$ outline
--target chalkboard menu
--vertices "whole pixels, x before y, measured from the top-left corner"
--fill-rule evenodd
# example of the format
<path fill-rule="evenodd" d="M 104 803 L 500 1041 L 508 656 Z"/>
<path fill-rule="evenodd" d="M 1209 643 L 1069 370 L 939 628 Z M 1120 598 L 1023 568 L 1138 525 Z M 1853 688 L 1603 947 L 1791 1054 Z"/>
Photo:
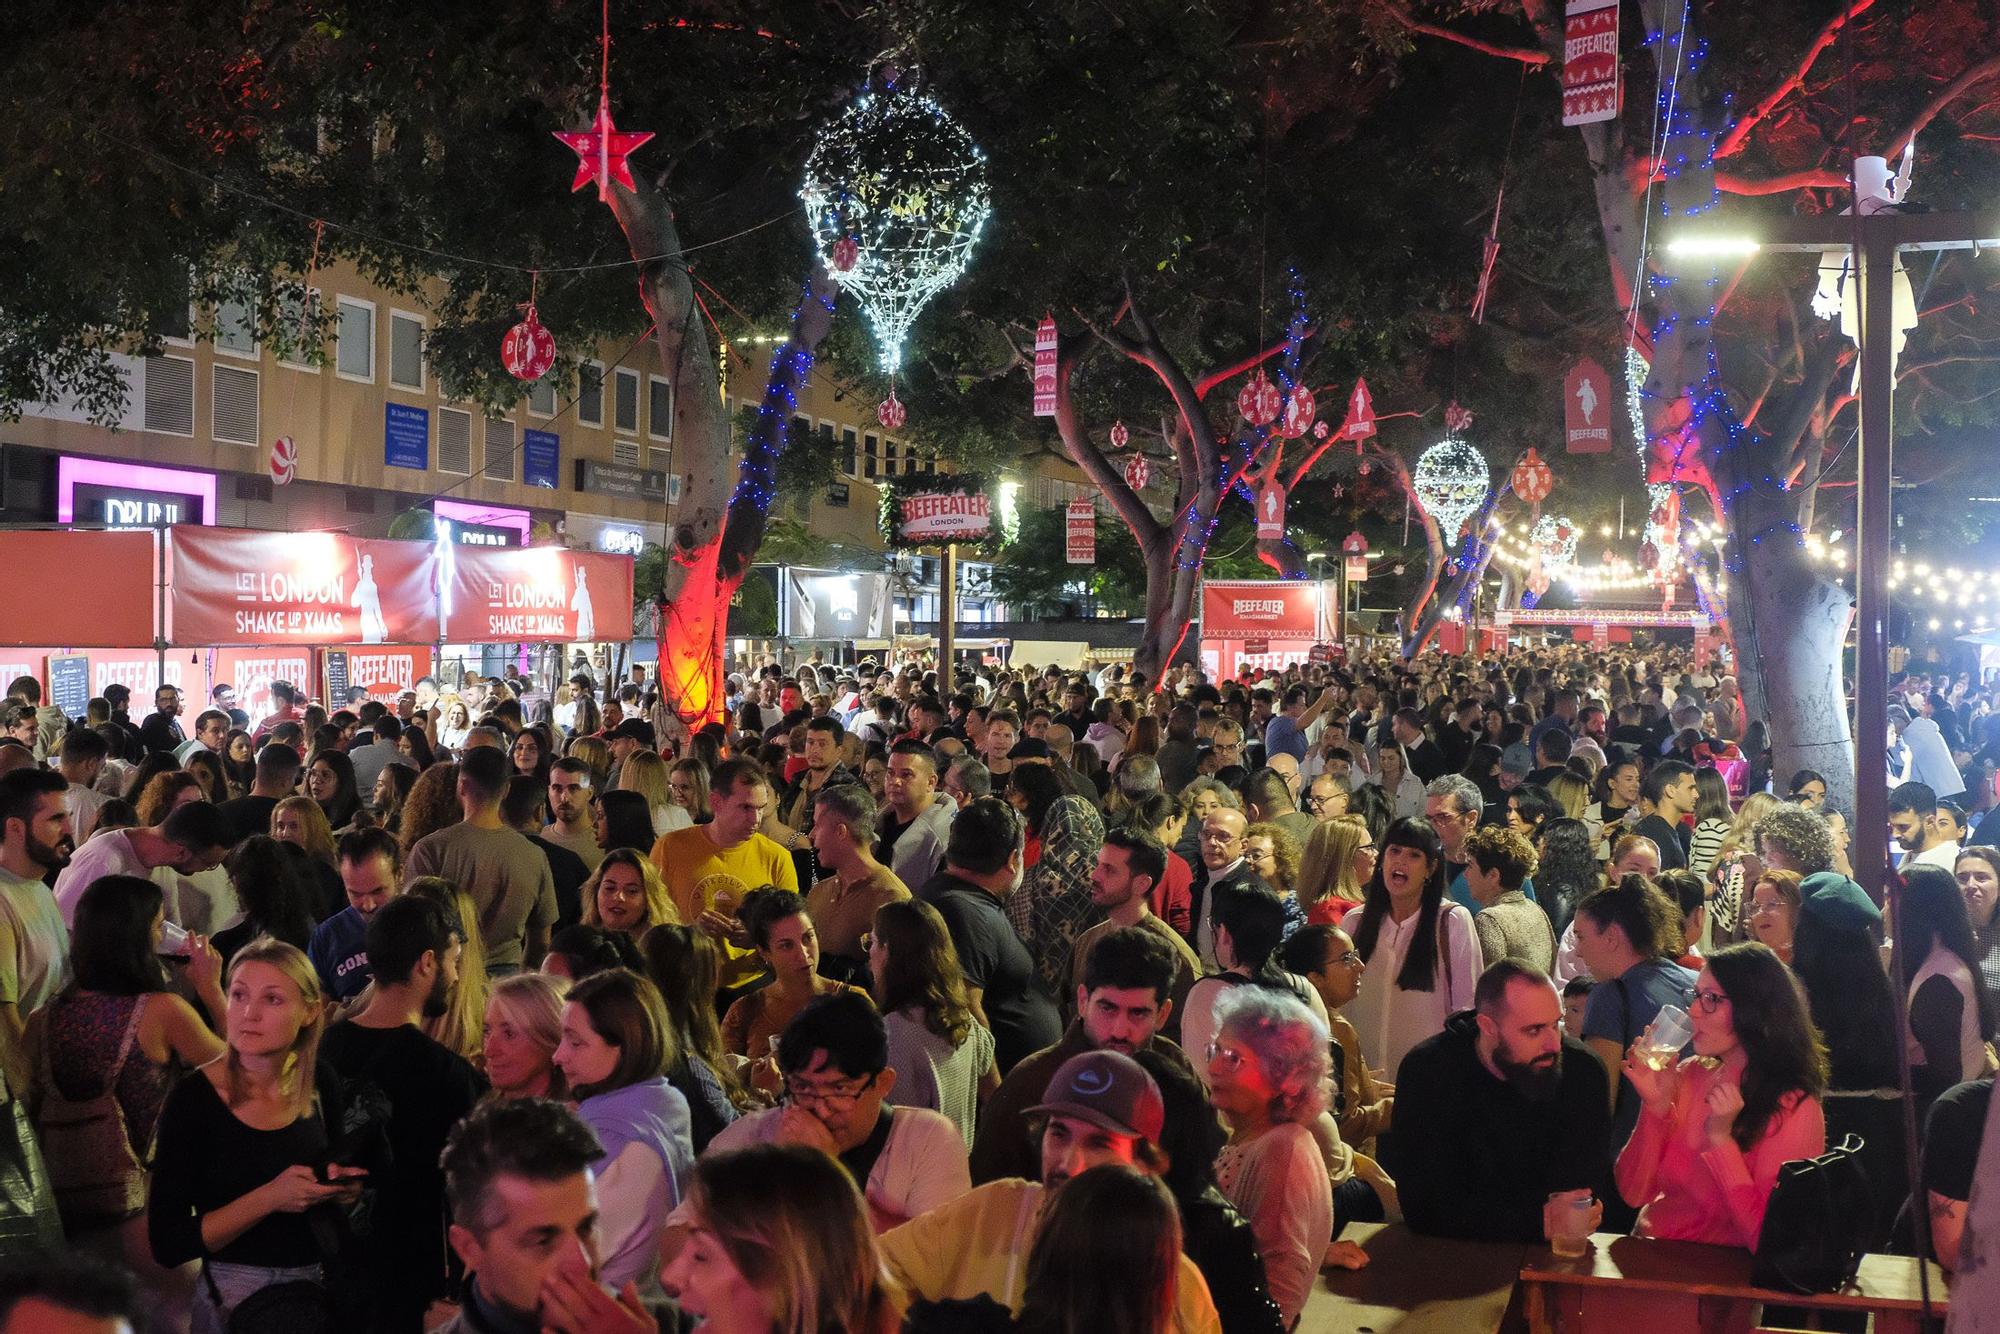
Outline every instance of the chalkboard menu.
<path fill-rule="evenodd" d="M 349 684 L 349 654 L 343 650 L 325 650 L 323 654 L 326 689 L 325 702 L 330 712 L 344 706 Z"/>
<path fill-rule="evenodd" d="M 89 662 L 86 655 L 52 656 L 48 659 L 49 693 L 51 702 L 72 720 L 86 716 L 88 700 L 91 696 Z"/>

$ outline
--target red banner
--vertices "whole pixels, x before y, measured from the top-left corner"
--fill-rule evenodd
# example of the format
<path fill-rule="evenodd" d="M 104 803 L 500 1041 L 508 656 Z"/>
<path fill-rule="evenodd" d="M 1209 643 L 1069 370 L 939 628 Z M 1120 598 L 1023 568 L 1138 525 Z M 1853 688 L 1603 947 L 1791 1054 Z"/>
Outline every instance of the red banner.
<path fill-rule="evenodd" d="M 112 647 L 153 642 L 157 597 L 155 535 L 145 531 L 12 531 L 0 535 L 0 564 L 14 580 L 14 594 L 0 599 L 0 644 Z"/>
<path fill-rule="evenodd" d="M 1562 77 L 1564 125 L 1580 125 L 1616 118 L 1620 101 L 1619 0 L 1567 0 Z"/>
<path fill-rule="evenodd" d="M 404 691 L 413 689 L 415 681 L 430 671 L 431 650 L 427 648 L 387 648 L 356 647 L 348 649 L 348 684 L 366 689 L 371 698 L 392 702 Z"/>
<path fill-rule="evenodd" d="M 1285 534 L 1285 511 L 1287 499 L 1286 490 L 1273 473 L 1263 480 L 1257 493 L 1256 508 L 1256 535 L 1258 539 L 1282 540 Z"/>
<path fill-rule="evenodd" d="M 1057 328 L 1052 316 L 1044 319 L 1037 328 L 1033 373 L 1033 414 L 1037 416 L 1054 416 L 1056 412 L 1059 339 Z"/>
<path fill-rule="evenodd" d="M 169 639 L 175 643 L 209 645 L 294 645 L 428 643 L 437 639 L 432 547 L 428 543 L 361 539 L 330 532 L 276 533 L 184 526 L 173 530 L 170 555 Z"/>
<path fill-rule="evenodd" d="M 311 650 L 302 648 L 248 649 L 241 648 L 216 649 L 212 663 L 216 684 L 228 684 L 236 691 L 238 708 L 248 715 L 254 724 L 271 714 L 275 707 L 270 695 L 270 686 L 275 681 L 284 681 L 312 694 L 317 694 Z"/>
<path fill-rule="evenodd" d="M 1586 357 L 1570 369 L 1564 382 L 1565 432 L 1567 451 L 1571 454 L 1596 454 L 1609 452 L 1611 448 L 1611 409 L 1609 377 L 1601 365 Z"/>
<path fill-rule="evenodd" d="M 451 643 L 622 642 L 630 640 L 633 617 L 633 561 L 628 557 L 556 548 L 503 548 L 459 547 L 451 549 L 445 636 Z"/>
<path fill-rule="evenodd" d="M 1208 581 L 1203 588 L 1202 636 L 1204 640 L 1257 638 L 1305 641 L 1301 653 L 1316 639 L 1318 592 L 1313 584 L 1270 581 Z"/>
<path fill-rule="evenodd" d="M 1080 499 L 1069 503 L 1066 510 L 1066 563 L 1090 565 L 1095 563 L 1095 504 L 1092 500 Z"/>

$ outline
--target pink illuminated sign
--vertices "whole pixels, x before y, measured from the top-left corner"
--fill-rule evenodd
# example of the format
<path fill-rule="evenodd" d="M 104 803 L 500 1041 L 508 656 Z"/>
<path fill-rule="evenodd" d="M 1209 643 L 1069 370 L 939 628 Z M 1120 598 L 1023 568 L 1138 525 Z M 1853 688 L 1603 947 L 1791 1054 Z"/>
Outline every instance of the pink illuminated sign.
<path fill-rule="evenodd" d="M 216 521 L 216 476 L 211 473 L 65 456 L 57 460 L 57 522 L 137 528 L 187 523 L 213 525 Z"/>
<path fill-rule="evenodd" d="M 459 532 L 460 543 L 475 545 L 493 545 L 490 541 L 475 540 L 476 536 L 485 536 L 478 531 L 504 529 L 519 532 L 518 546 L 525 547 L 530 544 L 532 521 L 529 511 L 515 508 L 477 504 L 440 497 L 432 502 L 433 515 L 456 525 L 471 525 L 472 532 Z"/>

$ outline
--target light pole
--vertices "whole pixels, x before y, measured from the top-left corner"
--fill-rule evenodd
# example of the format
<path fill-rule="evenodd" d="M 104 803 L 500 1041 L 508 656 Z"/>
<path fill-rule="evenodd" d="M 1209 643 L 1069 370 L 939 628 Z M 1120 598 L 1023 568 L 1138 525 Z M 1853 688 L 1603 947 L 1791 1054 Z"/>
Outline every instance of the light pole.
<path fill-rule="evenodd" d="M 1851 248 L 1859 287 L 1860 411 L 1861 433 L 1857 483 L 1856 598 L 1857 617 L 1854 868 L 1857 880 L 1877 902 L 1884 902 L 1888 879 L 1886 706 L 1889 595 L 1887 585 L 1892 537 L 1893 418 L 1895 332 L 1893 286 L 1898 252 L 2000 247 L 2000 211 L 1912 214 L 1885 211 L 1864 215 L 1855 214 L 1759 219 L 1753 222 L 1692 227 L 1668 240 L 1667 249 L 1676 255 L 1742 258 L 1763 251 L 1817 253 Z"/>
<path fill-rule="evenodd" d="M 1317 603 L 1318 611 L 1315 628 L 1315 639 L 1319 642 L 1328 642 L 1329 622 L 1326 593 L 1328 580 L 1323 567 L 1329 556 L 1323 551 L 1307 552 L 1305 559 L 1310 567 L 1316 567 Z M 1334 622 L 1337 628 L 1337 615 Z"/>

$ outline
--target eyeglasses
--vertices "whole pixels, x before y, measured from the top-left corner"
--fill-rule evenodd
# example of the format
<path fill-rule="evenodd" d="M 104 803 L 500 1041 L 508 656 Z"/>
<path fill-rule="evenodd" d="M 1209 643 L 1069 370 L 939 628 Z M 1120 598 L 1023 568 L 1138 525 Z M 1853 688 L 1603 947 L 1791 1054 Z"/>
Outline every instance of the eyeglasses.
<path fill-rule="evenodd" d="M 1691 988 L 1684 993 L 1684 998 L 1692 1005 L 1698 1004 L 1704 1013 L 1713 1014 L 1723 1005 L 1728 1003 L 1729 999 L 1726 994 L 1716 991 L 1708 991 Z"/>
<path fill-rule="evenodd" d="M 1749 907 L 1750 916 L 1759 916 L 1773 914 L 1782 911 L 1785 905 L 1781 902 L 1759 902 L 1753 901 Z"/>
<path fill-rule="evenodd" d="M 1336 957 L 1333 962 L 1341 966 L 1351 968 L 1364 962 L 1356 951 L 1350 949 Z"/>
<path fill-rule="evenodd" d="M 860 947 L 864 953 L 871 952 L 875 939 L 872 932 L 865 932 L 860 935 L 859 940 Z"/>
<path fill-rule="evenodd" d="M 867 1091 L 873 1081 L 872 1075 L 853 1087 L 841 1089 L 817 1088 L 798 1084 L 789 1078 L 784 1081 L 784 1093 L 787 1101 L 802 1106 L 815 1104 L 832 1109 L 851 1109 Z"/>
<path fill-rule="evenodd" d="M 1225 1046 L 1220 1041 L 1211 1041 L 1206 1048 L 1206 1062 L 1212 1066 L 1219 1062 L 1225 1069 L 1233 1072 L 1241 1069 L 1249 1058 L 1241 1051 L 1233 1047 Z"/>

